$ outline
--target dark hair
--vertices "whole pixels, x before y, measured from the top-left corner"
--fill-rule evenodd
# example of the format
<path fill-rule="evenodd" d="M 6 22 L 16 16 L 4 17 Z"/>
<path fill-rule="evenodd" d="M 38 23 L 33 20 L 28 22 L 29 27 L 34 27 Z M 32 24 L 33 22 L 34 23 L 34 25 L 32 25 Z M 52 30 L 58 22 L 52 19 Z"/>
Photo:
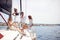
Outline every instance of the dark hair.
<path fill-rule="evenodd" d="M 18 9 L 14 8 L 14 12 L 18 11 L 16 10 Z"/>
<path fill-rule="evenodd" d="M 18 9 L 14 8 L 14 12 L 17 12 L 17 10 Z M 15 13 L 15 15 L 19 15 L 19 13 Z"/>
<path fill-rule="evenodd" d="M 21 12 L 20 15 L 24 15 L 24 12 Z"/>
<path fill-rule="evenodd" d="M 32 16 L 30 15 L 27 17 L 30 19 L 32 19 Z"/>

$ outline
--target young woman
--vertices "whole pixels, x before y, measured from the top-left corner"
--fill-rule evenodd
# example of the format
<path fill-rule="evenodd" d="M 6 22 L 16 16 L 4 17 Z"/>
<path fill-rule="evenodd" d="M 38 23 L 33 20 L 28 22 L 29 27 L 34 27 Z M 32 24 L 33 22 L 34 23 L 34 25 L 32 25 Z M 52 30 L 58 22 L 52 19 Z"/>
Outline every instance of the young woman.
<path fill-rule="evenodd" d="M 20 13 L 18 13 L 16 8 L 14 8 L 14 13 L 12 14 L 14 17 L 14 22 L 18 22 L 18 19 L 17 21 L 19 14 Z"/>
<path fill-rule="evenodd" d="M 13 22 L 12 19 L 11 14 L 8 19 L 8 25 L 9 29 L 14 30 L 18 30 L 16 29 L 18 24 Z"/>
<path fill-rule="evenodd" d="M 32 30 L 31 29 L 32 25 L 33 27 L 33 20 L 31 15 L 28 15 L 29 23 L 28 29 L 30 30 L 30 35 L 32 39 L 32 40 L 36 40 L 36 33 Z"/>
<path fill-rule="evenodd" d="M 33 23 L 33 20 L 31 15 L 28 16 L 29 22 L 29 27 L 32 27 Z"/>

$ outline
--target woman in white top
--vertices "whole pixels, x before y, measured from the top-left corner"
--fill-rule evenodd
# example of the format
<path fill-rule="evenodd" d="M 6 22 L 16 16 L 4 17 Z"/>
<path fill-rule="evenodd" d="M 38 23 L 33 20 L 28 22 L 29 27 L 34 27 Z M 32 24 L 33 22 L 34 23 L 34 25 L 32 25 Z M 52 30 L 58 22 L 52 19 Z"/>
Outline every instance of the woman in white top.
<path fill-rule="evenodd" d="M 20 13 L 18 13 L 16 8 L 14 8 L 14 13 L 12 14 L 14 17 L 14 22 L 18 22 L 18 19 L 17 21 L 19 14 Z"/>
<path fill-rule="evenodd" d="M 28 16 L 29 22 L 29 28 L 31 28 L 33 24 L 33 20 L 31 15 Z"/>
<path fill-rule="evenodd" d="M 32 40 L 36 40 L 36 34 L 31 28 L 33 25 L 33 20 L 31 15 L 28 15 L 29 23 L 28 30 L 29 28 L 30 35 L 32 39 Z"/>

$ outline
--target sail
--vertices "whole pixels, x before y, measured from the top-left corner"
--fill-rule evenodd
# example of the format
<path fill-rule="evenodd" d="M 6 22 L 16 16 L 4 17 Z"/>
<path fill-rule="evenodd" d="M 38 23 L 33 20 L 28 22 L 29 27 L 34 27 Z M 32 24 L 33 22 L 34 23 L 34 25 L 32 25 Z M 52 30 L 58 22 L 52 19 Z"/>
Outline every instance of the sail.
<path fill-rule="evenodd" d="M 2 11 L 2 9 L 3 9 L 11 13 L 12 4 L 12 0 L 0 0 L 0 11 Z"/>

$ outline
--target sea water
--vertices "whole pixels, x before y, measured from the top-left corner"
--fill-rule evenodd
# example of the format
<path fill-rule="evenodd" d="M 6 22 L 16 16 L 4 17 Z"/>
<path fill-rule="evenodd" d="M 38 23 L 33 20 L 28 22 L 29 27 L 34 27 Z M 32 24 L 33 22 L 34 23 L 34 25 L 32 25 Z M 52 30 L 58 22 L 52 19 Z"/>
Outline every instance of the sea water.
<path fill-rule="evenodd" d="M 60 40 L 60 26 L 34 26 L 31 28 L 35 33 L 36 31 L 37 39 L 38 40 Z M 7 26 L 0 26 L 0 30 L 7 30 Z"/>

